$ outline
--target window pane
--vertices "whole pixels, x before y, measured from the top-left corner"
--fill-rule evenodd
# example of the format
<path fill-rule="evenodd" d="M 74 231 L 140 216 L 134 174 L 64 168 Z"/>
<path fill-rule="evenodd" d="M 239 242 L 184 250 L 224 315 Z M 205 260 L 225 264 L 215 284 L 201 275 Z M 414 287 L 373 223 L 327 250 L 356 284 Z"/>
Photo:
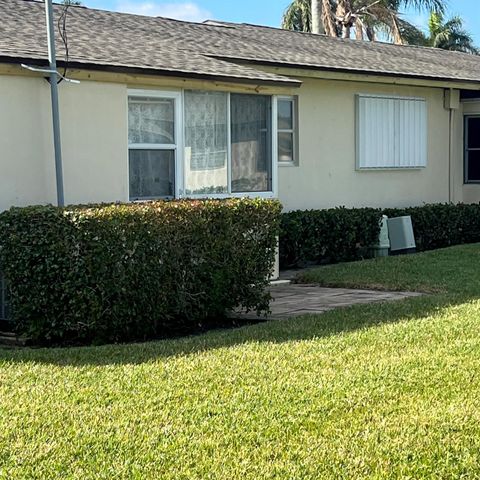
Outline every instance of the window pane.
<path fill-rule="evenodd" d="M 175 106 L 174 99 L 166 98 L 129 98 L 129 127 L 128 138 L 130 144 L 148 143 L 151 144 L 175 144 L 174 113 Z"/>
<path fill-rule="evenodd" d="M 272 161 L 271 148 L 271 100 L 270 96 L 256 95 L 231 94 L 231 126 L 232 148 L 232 192 L 250 192 L 271 191 L 271 165 Z"/>
<path fill-rule="evenodd" d="M 155 198 L 173 196 L 174 192 L 175 170 L 175 152 L 172 150 L 129 150 L 129 166 L 130 200 L 146 198 Z"/>
<path fill-rule="evenodd" d="M 294 162 L 293 149 L 293 133 L 285 132 L 278 132 L 278 162 Z"/>
<path fill-rule="evenodd" d="M 228 180 L 227 165 L 227 101 L 228 97 L 226 93 L 216 92 L 185 91 L 185 184 L 186 194 L 199 194 L 224 193 L 228 191 L 227 184 Z"/>
<path fill-rule="evenodd" d="M 468 133 L 468 148 L 480 148 L 480 117 L 467 117 Z"/>
<path fill-rule="evenodd" d="M 480 150 L 471 150 L 467 152 L 468 158 L 468 181 L 480 181 Z"/>
<path fill-rule="evenodd" d="M 293 130 L 293 100 L 283 99 L 278 99 L 278 129 Z"/>

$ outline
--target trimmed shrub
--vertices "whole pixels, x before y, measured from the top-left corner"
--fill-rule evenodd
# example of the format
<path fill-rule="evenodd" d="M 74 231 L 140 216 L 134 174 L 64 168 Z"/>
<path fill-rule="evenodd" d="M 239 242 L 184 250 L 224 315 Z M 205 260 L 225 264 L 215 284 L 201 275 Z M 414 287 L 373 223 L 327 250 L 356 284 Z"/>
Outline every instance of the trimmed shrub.
<path fill-rule="evenodd" d="M 385 209 L 383 213 L 390 217 L 409 215 L 412 217 L 412 222 L 417 246 L 417 250 L 421 251 L 442 248 L 460 244 L 480 242 L 480 204 L 434 204 L 418 207 L 412 207 L 404 209 Z"/>
<path fill-rule="evenodd" d="M 378 209 L 372 208 L 352 209 L 340 208 L 324 210 L 295 211 L 282 214 L 280 245 L 280 262 L 281 268 L 300 266 L 310 263 L 336 262 L 358 260 L 368 256 L 368 247 L 378 243 L 379 221 L 383 213 L 390 218 L 406 215 L 411 216 L 418 251 L 429 250 L 467 243 L 480 242 L 480 204 L 433 204 L 423 206 L 400 209 Z"/>
<path fill-rule="evenodd" d="M 42 207 L 13 208 L 0 214 L 0 263 L 9 282 L 13 320 L 18 333 L 27 335 L 37 342 L 63 343 L 70 342 L 94 343 L 138 340 L 186 333 L 196 330 L 207 322 L 211 325 L 223 321 L 227 312 L 238 307 L 262 313 L 268 311 L 269 295 L 266 289 L 269 275 L 273 268 L 281 205 L 272 200 L 229 199 L 231 200 L 182 201 L 105 205 L 60 208 L 48 206 Z"/>
<path fill-rule="evenodd" d="M 280 241 L 280 264 L 282 268 L 300 266 L 310 263 L 337 262 L 357 260 L 363 258 L 366 253 L 366 248 L 376 243 L 380 231 L 379 218 L 379 210 L 370 208 L 352 209 L 342 207 L 324 210 L 294 211 L 282 214 Z"/>

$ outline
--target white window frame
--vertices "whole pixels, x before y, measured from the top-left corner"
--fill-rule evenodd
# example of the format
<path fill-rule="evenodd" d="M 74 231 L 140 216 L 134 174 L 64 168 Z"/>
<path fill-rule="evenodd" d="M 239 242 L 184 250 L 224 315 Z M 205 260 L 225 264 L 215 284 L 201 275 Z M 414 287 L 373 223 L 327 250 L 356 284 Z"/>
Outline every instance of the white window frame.
<path fill-rule="evenodd" d="M 162 98 L 175 98 L 175 123 L 176 145 L 162 144 L 128 144 L 128 149 L 149 149 L 170 150 L 175 149 L 175 198 L 216 198 L 220 199 L 233 198 L 278 198 L 278 165 L 277 96 L 271 94 L 271 133 L 272 137 L 271 180 L 272 190 L 263 192 L 231 192 L 231 180 L 232 176 L 231 167 L 231 94 L 237 92 L 227 92 L 227 117 L 228 121 L 227 130 L 227 171 L 228 193 L 218 194 L 193 194 L 185 195 L 185 173 L 184 164 L 185 158 L 184 154 L 185 132 L 183 119 L 184 115 L 184 93 L 186 89 L 176 90 L 151 90 L 127 89 L 127 106 L 129 98 L 141 97 Z M 127 173 L 128 196 L 130 199 L 130 190 L 129 173 Z M 157 199 L 156 197 L 136 200 L 134 201 L 145 201 Z M 127 172 L 129 171 L 129 164 L 127 164 Z M 159 200 L 166 197 L 158 197 Z"/>
<path fill-rule="evenodd" d="M 166 98 L 174 100 L 174 126 L 175 144 L 152 144 L 148 143 L 142 144 L 132 144 L 128 141 L 128 151 L 133 150 L 174 150 L 175 183 L 174 188 L 174 198 L 180 198 L 180 182 L 183 177 L 183 163 L 179 161 L 179 157 L 183 157 L 183 141 L 184 137 L 183 126 L 183 97 L 181 92 L 165 90 L 149 90 L 129 89 L 127 92 L 127 109 L 129 98 L 143 98 L 147 97 L 154 98 Z M 145 197 L 134 201 L 145 201 L 158 199 L 173 198 L 171 197 Z M 127 172 L 128 190 L 128 198 L 130 199 L 129 156 L 128 154 L 128 168 Z"/>
<path fill-rule="evenodd" d="M 298 97 L 293 95 L 279 95 L 274 98 L 277 104 L 277 113 L 278 111 L 278 101 L 282 100 L 286 101 L 290 101 L 292 104 L 292 129 L 281 129 L 277 127 L 277 158 L 278 166 L 298 166 L 299 162 L 298 161 L 298 116 Z M 278 158 L 278 139 L 279 133 L 291 133 L 293 142 L 292 149 L 292 153 L 293 157 L 292 161 L 280 161 Z M 278 116 L 277 121 L 278 123 Z"/>
<path fill-rule="evenodd" d="M 468 148 L 469 134 L 468 121 L 472 118 L 480 118 L 480 114 L 465 114 L 464 117 L 464 162 L 463 160 L 464 168 L 464 184 L 480 184 L 480 180 L 473 180 L 468 177 L 469 163 L 469 155 L 470 151 L 476 151 L 480 150 L 479 148 Z"/>
<path fill-rule="evenodd" d="M 381 94 L 369 94 L 360 93 L 355 95 L 355 166 L 356 170 L 361 172 L 390 170 L 391 171 L 422 170 L 426 168 L 428 164 L 428 106 L 426 98 L 421 97 Z M 423 165 L 387 166 L 364 166 L 360 164 L 360 98 L 390 99 L 394 100 L 415 101 L 425 103 L 425 139 L 424 152 L 425 164 Z"/>

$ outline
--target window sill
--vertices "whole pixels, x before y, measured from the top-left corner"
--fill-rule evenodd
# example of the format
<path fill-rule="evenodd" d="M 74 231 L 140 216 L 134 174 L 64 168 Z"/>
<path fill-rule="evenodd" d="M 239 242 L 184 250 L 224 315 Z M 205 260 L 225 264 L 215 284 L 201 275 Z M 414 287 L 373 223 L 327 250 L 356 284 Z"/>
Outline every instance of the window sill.
<path fill-rule="evenodd" d="M 357 166 L 356 171 L 360 172 L 379 171 L 416 171 L 425 170 L 427 166 L 409 166 L 407 167 L 358 167 Z"/>
<path fill-rule="evenodd" d="M 277 162 L 277 165 L 280 167 L 298 167 L 298 164 L 294 162 Z"/>
<path fill-rule="evenodd" d="M 149 202 L 162 201 L 172 200 L 175 198 L 172 196 L 166 196 L 162 197 L 158 197 L 138 198 L 133 198 L 128 200 L 129 203 L 145 203 Z"/>
<path fill-rule="evenodd" d="M 257 198 L 274 199 L 278 197 L 276 193 L 272 192 L 243 192 L 245 193 L 205 194 L 181 194 L 177 197 L 172 196 L 164 197 L 141 198 L 129 199 L 127 203 L 144 203 L 160 201 L 183 200 L 191 199 L 192 200 L 211 199 L 215 200 L 216 199 L 243 198 Z"/>
<path fill-rule="evenodd" d="M 277 195 L 273 192 L 242 192 L 244 193 L 216 194 L 212 194 L 180 195 L 178 199 L 218 199 L 241 198 L 277 198 Z"/>

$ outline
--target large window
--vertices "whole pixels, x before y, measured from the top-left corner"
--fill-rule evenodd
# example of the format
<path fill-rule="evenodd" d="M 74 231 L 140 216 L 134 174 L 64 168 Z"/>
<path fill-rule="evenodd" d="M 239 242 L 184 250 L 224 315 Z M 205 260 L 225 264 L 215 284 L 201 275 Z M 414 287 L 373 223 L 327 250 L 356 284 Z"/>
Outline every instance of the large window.
<path fill-rule="evenodd" d="M 177 111 L 180 96 L 176 94 L 162 94 L 162 96 L 130 96 L 128 113 L 129 173 L 129 195 L 131 200 L 173 197 L 175 192 L 175 166 L 178 147 L 178 131 Z"/>
<path fill-rule="evenodd" d="M 278 161 L 280 165 L 298 165 L 297 150 L 297 107 L 295 97 L 279 97 L 277 102 L 278 148 Z"/>
<path fill-rule="evenodd" d="M 185 90 L 183 95 L 179 92 L 147 92 L 131 91 L 129 97 L 129 146 L 130 200 L 139 200 L 179 196 L 240 196 L 244 194 L 274 196 L 277 142 L 276 124 L 273 120 L 277 105 L 275 97 L 263 95 Z"/>
<path fill-rule="evenodd" d="M 392 97 L 365 95 L 357 95 L 357 120 L 356 131 L 357 155 L 357 168 L 362 169 L 397 168 L 418 168 L 426 166 L 427 158 L 427 123 L 426 100 L 418 98 Z"/>
<path fill-rule="evenodd" d="M 480 183 L 480 115 L 475 116 L 465 116 L 465 183 Z"/>

